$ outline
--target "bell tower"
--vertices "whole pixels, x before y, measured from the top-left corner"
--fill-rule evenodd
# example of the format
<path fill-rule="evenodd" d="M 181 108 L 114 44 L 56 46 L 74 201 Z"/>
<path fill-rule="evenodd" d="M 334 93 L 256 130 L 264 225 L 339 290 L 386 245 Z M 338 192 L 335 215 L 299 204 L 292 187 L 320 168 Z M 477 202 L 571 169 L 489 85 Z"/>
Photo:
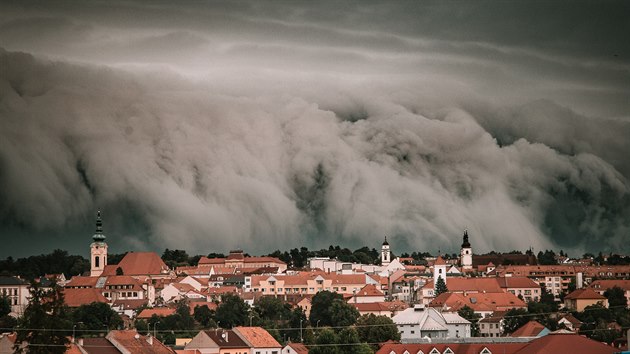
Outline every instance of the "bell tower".
<path fill-rule="evenodd" d="M 104 269 L 107 264 L 107 245 L 105 242 L 105 236 L 103 233 L 101 215 L 100 209 L 97 213 L 96 224 L 96 229 L 95 234 L 91 237 L 93 238 L 93 242 L 90 247 L 90 255 L 91 265 L 90 276 L 95 277 L 101 275 Z"/>
<path fill-rule="evenodd" d="M 460 257 L 460 264 L 463 270 L 472 270 L 472 248 L 470 244 L 468 234 L 466 229 L 463 236 L 463 242 L 461 246 Z"/>
<path fill-rule="evenodd" d="M 385 239 L 382 245 L 381 254 L 381 264 L 384 266 L 388 266 L 391 261 L 391 256 L 390 247 L 386 237 L 385 235 Z"/>

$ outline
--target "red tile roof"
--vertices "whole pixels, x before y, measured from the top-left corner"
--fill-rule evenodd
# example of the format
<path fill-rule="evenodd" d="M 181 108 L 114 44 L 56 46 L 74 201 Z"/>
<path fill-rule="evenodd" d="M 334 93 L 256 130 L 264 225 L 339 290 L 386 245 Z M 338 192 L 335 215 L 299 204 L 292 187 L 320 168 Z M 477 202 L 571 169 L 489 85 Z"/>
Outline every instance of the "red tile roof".
<path fill-rule="evenodd" d="M 266 330 L 260 327 L 236 327 L 232 330 L 236 333 L 247 343 L 254 348 L 276 348 L 281 349 L 282 347 Z"/>
<path fill-rule="evenodd" d="M 408 306 L 406 303 L 398 301 L 388 302 L 361 303 L 353 303 L 352 301 L 348 303 L 353 306 L 360 312 L 389 312 L 402 311 L 408 308 Z"/>
<path fill-rule="evenodd" d="M 604 291 L 608 289 L 616 286 L 623 289 L 627 291 L 630 290 L 630 280 L 594 280 L 588 287 L 598 291 Z"/>
<path fill-rule="evenodd" d="M 497 282 L 501 288 L 540 288 L 540 285 L 529 278 L 525 277 L 516 276 L 514 277 L 499 277 L 495 278 Z"/>
<path fill-rule="evenodd" d="M 121 352 L 110 342 L 105 338 L 84 338 L 78 341 L 80 343 L 84 343 L 80 347 L 88 353 L 91 354 L 120 354 Z"/>
<path fill-rule="evenodd" d="M 151 309 L 143 309 L 137 317 L 139 319 L 148 319 L 152 317 L 154 315 L 164 317 L 174 314 L 177 310 L 173 308 L 155 308 Z"/>
<path fill-rule="evenodd" d="M 512 337 L 535 337 L 539 335 L 542 331 L 546 329 L 546 327 L 536 321 L 533 320 L 528 322 L 524 325 L 519 328 L 510 335 Z"/>
<path fill-rule="evenodd" d="M 578 289 L 565 296 L 564 300 L 565 299 L 589 299 L 604 300 L 607 298 L 592 290 L 594 289 L 588 288 L 584 288 L 582 289 Z"/>
<path fill-rule="evenodd" d="M 221 348 L 244 348 L 249 349 L 249 346 L 237 335 L 231 330 L 227 330 L 219 329 L 217 330 L 207 330 L 203 331 L 207 336 Z"/>
<path fill-rule="evenodd" d="M 384 296 L 383 292 L 382 292 L 376 288 L 376 286 L 372 284 L 367 284 L 369 285 L 366 285 L 357 292 L 356 295 L 361 297 L 366 296 Z"/>
<path fill-rule="evenodd" d="M 108 301 L 101 293 L 99 289 L 91 288 L 66 288 L 63 290 L 65 302 L 69 307 L 77 307 L 95 302 L 100 302 L 107 303 Z"/>
<path fill-rule="evenodd" d="M 431 307 L 438 307 L 447 308 L 451 311 L 456 311 L 466 306 L 470 307 L 475 311 L 490 311 L 505 310 L 513 308 L 527 308 L 527 304 L 511 293 L 506 293 L 502 292 L 498 293 L 467 293 L 469 294 L 453 293 L 448 292 L 439 295 L 428 305 Z"/>
<path fill-rule="evenodd" d="M 71 287 L 93 287 L 95 286 L 98 279 L 98 277 L 77 276 L 73 276 L 70 280 L 65 286 L 66 288 Z"/>
<path fill-rule="evenodd" d="M 300 343 L 289 343 L 286 345 L 290 347 L 298 354 L 308 354 L 308 349 L 304 344 Z"/>
<path fill-rule="evenodd" d="M 485 291 L 487 293 L 503 293 L 504 291 L 499 284 L 496 278 L 461 278 L 449 277 L 446 282 L 448 290 L 451 292 L 477 292 L 481 293 Z M 432 289 L 435 287 L 432 279 L 422 287 Z"/>
<path fill-rule="evenodd" d="M 610 354 L 618 352 L 616 348 L 587 338 L 576 334 L 556 333 L 552 332 L 531 342 L 526 346 L 519 350 L 514 354 L 545 354 L 568 353 Z"/>
<path fill-rule="evenodd" d="M 443 258 L 442 258 L 440 254 L 435 261 L 434 264 L 435 265 L 445 265 L 447 264 Z"/>
<path fill-rule="evenodd" d="M 520 349 L 524 348 L 528 343 L 448 343 L 440 344 L 436 343 L 408 344 L 393 343 L 387 342 L 374 354 L 388 354 L 393 353 L 397 354 L 410 353 L 414 354 L 420 352 L 427 354 L 431 352 L 434 348 L 440 352 L 438 353 L 444 353 L 448 347 L 455 353 L 470 354 L 477 354 L 481 352 L 486 348 L 493 353 L 510 354 L 514 354 Z"/>
<path fill-rule="evenodd" d="M 119 266 L 123 270 L 123 274 L 132 276 L 139 275 L 160 275 L 169 269 L 156 252 L 128 252 L 116 266 L 107 266 L 102 275 L 116 275 L 116 270 Z"/>
<path fill-rule="evenodd" d="M 173 351 L 155 338 L 151 338 L 139 334 L 134 330 L 115 330 L 109 332 L 106 338 L 117 347 L 126 349 L 129 354 L 172 354 Z"/>

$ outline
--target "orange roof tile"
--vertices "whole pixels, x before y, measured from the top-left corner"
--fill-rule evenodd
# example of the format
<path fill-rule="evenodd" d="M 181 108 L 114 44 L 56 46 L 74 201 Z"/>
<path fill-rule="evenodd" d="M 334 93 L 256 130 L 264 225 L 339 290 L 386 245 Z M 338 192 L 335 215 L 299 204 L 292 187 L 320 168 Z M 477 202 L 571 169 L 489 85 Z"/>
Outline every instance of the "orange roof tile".
<path fill-rule="evenodd" d="M 535 320 L 531 320 L 524 325 L 519 328 L 510 335 L 512 337 L 535 337 L 539 335 L 542 331 L 546 329 L 546 327 Z"/>
<path fill-rule="evenodd" d="M 98 277 L 77 276 L 73 276 L 70 280 L 65 286 L 66 288 L 71 287 L 93 287 L 95 286 L 98 279 Z"/>
<path fill-rule="evenodd" d="M 298 354 L 308 354 L 308 349 L 304 344 L 300 343 L 289 343 L 286 345 L 290 347 Z"/>
<path fill-rule="evenodd" d="M 369 285 L 366 285 L 362 288 L 356 293 L 356 296 L 384 296 L 383 292 L 382 292 L 376 288 L 376 286 L 372 284 L 367 284 Z"/>
<path fill-rule="evenodd" d="M 236 327 L 232 330 L 248 343 L 251 347 L 258 348 L 282 348 L 282 346 L 264 329 L 260 327 Z"/>
<path fill-rule="evenodd" d="M 434 264 L 435 265 L 445 265 L 447 264 L 443 258 L 442 258 L 440 254 L 435 261 Z"/>
<path fill-rule="evenodd" d="M 69 307 L 77 307 L 95 302 L 100 302 L 107 303 L 108 301 L 101 293 L 99 289 L 91 288 L 66 288 L 63 290 L 65 302 Z"/>
<path fill-rule="evenodd" d="M 607 298 L 592 290 L 594 289 L 588 288 L 585 288 L 581 289 L 577 289 L 569 294 L 565 296 L 564 300 L 565 299 L 591 299 L 604 300 Z"/>
<path fill-rule="evenodd" d="M 128 252 L 123 258 L 118 265 L 110 267 L 109 266 L 104 270 L 102 275 L 116 275 L 116 270 L 119 266 L 123 271 L 123 275 L 160 275 L 169 269 L 156 252 Z"/>
<path fill-rule="evenodd" d="M 155 338 L 149 338 L 148 336 L 140 335 L 136 330 L 114 330 L 109 332 L 106 338 L 116 346 L 120 346 L 127 350 L 128 353 L 133 354 L 172 354 L 173 351 Z"/>
<path fill-rule="evenodd" d="M 173 308 L 153 308 L 151 309 L 145 309 L 141 311 L 137 318 L 142 319 L 148 319 L 150 318 L 154 315 L 161 317 L 165 317 L 174 314 L 177 310 Z"/>
<path fill-rule="evenodd" d="M 476 311 L 491 311 L 504 310 L 514 308 L 525 308 L 527 307 L 526 303 L 511 293 L 470 293 L 466 294 L 458 293 L 452 293 L 449 292 L 438 295 L 429 305 L 431 307 L 445 307 L 452 311 L 456 311 L 466 306 L 470 307 Z"/>
<path fill-rule="evenodd" d="M 567 353 L 611 354 L 619 351 L 616 348 L 573 333 L 569 334 L 565 333 L 553 333 L 553 332 L 531 342 L 521 349 L 516 352 L 516 354 L 544 354 Z"/>

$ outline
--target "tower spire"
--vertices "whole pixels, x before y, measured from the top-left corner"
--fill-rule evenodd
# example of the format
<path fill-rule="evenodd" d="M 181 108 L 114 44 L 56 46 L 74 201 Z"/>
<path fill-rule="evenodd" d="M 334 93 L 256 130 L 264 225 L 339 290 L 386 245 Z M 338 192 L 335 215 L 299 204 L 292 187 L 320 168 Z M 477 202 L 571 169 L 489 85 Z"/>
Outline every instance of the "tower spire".
<path fill-rule="evenodd" d="M 94 242 L 102 242 L 104 241 L 106 237 L 103 233 L 102 222 L 100 209 L 98 212 L 97 210 L 96 226 L 95 233 L 92 238 L 93 238 Z"/>

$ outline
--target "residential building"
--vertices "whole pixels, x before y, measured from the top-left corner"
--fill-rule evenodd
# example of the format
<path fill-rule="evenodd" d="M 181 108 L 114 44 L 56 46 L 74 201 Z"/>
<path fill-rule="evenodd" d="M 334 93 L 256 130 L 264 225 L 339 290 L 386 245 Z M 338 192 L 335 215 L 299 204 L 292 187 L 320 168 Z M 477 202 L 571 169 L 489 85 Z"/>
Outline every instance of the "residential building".
<path fill-rule="evenodd" d="M 352 297 L 347 301 L 350 303 L 368 303 L 385 302 L 385 296 L 383 292 L 378 289 L 376 285 L 372 284 L 366 285 L 358 291 L 353 293 Z"/>
<path fill-rule="evenodd" d="M 558 319 L 558 324 L 559 326 L 563 326 L 567 329 L 574 332 L 578 332 L 582 324 L 582 322 L 570 314 L 568 314 L 564 316 L 559 320 Z"/>
<path fill-rule="evenodd" d="M 583 311 L 588 306 L 599 304 L 605 307 L 608 307 L 608 302 L 607 298 L 601 295 L 590 288 L 584 288 L 582 289 L 577 289 L 569 294 L 565 296 L 564 301 L 565 307 L 570 310 L 579 312 Z"/>
<path fill-rule="evenodd" d="M 201 331 L 186 345 L 185 349 L 189 350 L 194 349 L 198 350 L 201 354 L 211 353 L 222 354 L 250 354 L 250 348 L 248 344 L 232 330 L 217 329 L 215 330 L 205 330 Z"/>
<path fill-rule="evenodd" d="M 282 350 L 282 345 L 275 340 L 266 330 L 260 327 L 236 327 L 232 330 L 247 343 L 250 348 L 250 353 L 255 354 L 280 354 Z"/>
<path fill-rule="evenodd" d="M 386 302 L 364 303 L 354 303 L 350 301 L 349 303 L 353 306 L 359 311 L 360 315 L 367 315 L 372 314 L 378 316 L 384 316 L 391 317 L 410 307 L 404 302 L 398 301 Z"/>
<path fill-rule="evenodd" d="M 626 298 L 627 302 L 627 306 L 630 306 L 630 280 L 613 279 L 615 280 L 595 280 L 590 283 L 589 287 L 603 296 L 606 290 L 610 289 L 614 287 L 618 287 L 622 289 Z"/>
<path fill-rule="evenodd" d="M 264 268 L 277 268 L 276 273 L 282 273 L 286 271 L 287 267 L 286 263 L 275 257 L 255 257 L 245 256 L 242 250 L 232 250 L 226 258 L 213 258 L 201 257 L 198 263 L 198 266 L 210 265 L 231 268 L 247 269 Z"/>
<path fill-rule="evenodd" d="M 308 354 L 308 349 L 304 344 L 300 343 L 293 343 L 289 342 L 282 350 L 282 354 Z"/>
<path fill-rule="evenodd" d="M 7 276 L 0 276 L 0 295 L 8 297 L 11 307 L 10 316 L 19 317 L 23 314 L 25 309 L 28 304 L 28 299 L 30 295 L 27 282 L 19 277 Z"/>
<path fill-rule="evenodd" d="M 503 317 L 506 312 L 495 312 L 490 316 L 480 319 L 478 323 L 480 337 L 489 337 L 494 338 L 502 336 L 504 331 L 503 322 Z"/>
<path fill-rule="evenodd" d="M 392 319 L 396 324 L 401 335 L 401 340 L 409 340 L 420 339 L 425 337 L 432 338 L 451 338 L 470 337 L 470 327 L 471 323 L 455 313 L 442 313 L 432 308 L 428 308 L 423 305 L 419 304 L 402 311 L 395 315 Z"/>
<path fill-rule="evenodd" d="M 313 295 L 320 291 L 325 290 L 342 294 L 353 294 L 361 289 L 368 284 L 377 284 L 376 280 L 365 274 L 342 274 L 326 273 L 319 271 L 312 272 L 301 272 L 291 275 L 257 275 L 245 277 L 245 285 L 242 291 L 249 292 L 259 292 L 265 295 L 273 295 L 278 296 L 286 294 L 303 294 Z"/>
<path fill-rule="evenodd" d="M 527 309 L 527 304 L 513 294 L 501 292 L 495 293 L 453 293 L 447 292 L 440 295 L 429 304 L 429 307 L 439 309 L 442 311 L 456 312 L 465 306 L 472 308 L 475 312 L 483 317 L 489 316 L 498 311 L 506 311 L 515 308 Z"/>

